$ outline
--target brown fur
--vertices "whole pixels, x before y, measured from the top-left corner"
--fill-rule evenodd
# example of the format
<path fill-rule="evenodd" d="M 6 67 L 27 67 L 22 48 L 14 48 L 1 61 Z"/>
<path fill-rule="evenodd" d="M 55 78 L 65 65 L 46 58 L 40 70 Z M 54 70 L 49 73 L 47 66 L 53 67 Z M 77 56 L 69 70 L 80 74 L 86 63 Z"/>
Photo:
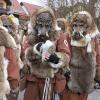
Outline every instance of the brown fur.
<path fill-rule="evenodd" d="M 43 7 L 43 8 L 37 10 L 34 17 L 34 15 L 32 15 L 31 20 L 32 27 L 33 27 L 37 24 L 35 23 L 36 21 L 36 16 L 44 12 L 50 13 L 53 19 L 53 23 L 52 24 L 54 27 L 55 29 L 55 16 L 51 8 L 47 7 Z"/>
<path fill-rule="evenodd" d="M 19 29 L 17 29 L 18 27 L 11 19 L 8 15 L 2 15 L 1 17 L 0 15 L 0 19 L 2 22 L 2 26 L 6 27 L 3 25 L 9 26 L 9 27 L 12 31 L 12 33 L 9 32 L 9 34 L 14 38 L 16 43 L 18 44 L 19 43 L 19 39 L 17 34 L 19 34 L 15 32 Z M 8 28 L 7 26 L 6 28 Z M 7 30 L 9 31 L 9 29 Z"/>
<path fill-rule="evenodd" d="M 26 50 L 26 59 L 27 61 L 25 62 L 28 62 L 28 65 L 31 66 L 31 72 L 41 78 L 42 76 L 42 78 L 49 77 L 53 77 L 55 72 L 55 70 L 46 62 L 43 63 L 40 56 L 36 55 L 33 51 L 34 44 L 35 45 L 37 45 L 35 44 L 43 41 L 41 41 L 37 38 L 38 37 L 34 35 L 34 30 L 32 35 L 32 33 L 30 34 L 29 35 L 29 44 L 32 46 Z M 50 13 L 51 16 L 52 14 L 53 23 L 55 23 L 55 18 L 53 13 L 51 9 L 49 8 L 43 8 L 39 10 L 38 10 L 36 15 L 32 17 L 31 21 L 33 29 L 34 29 L 34 28 L 36 24 L 36 18 L 38 14 L 46 12 Z M 57 32 L 55 32 L 55 28 L 53 24 L 52 23 L 53 27 L 51 28 L 54 28 L 54 31 L 49 33 L 49 40 L 53 41 L 51 42 L 56 42 L 56 41 L 59 37 Z M 63 59 L 64 61 L 65 64 L 65 59 Z M 63 58 L 65 57 L 64 55 Z"/>
<path fill-rule="evenodd" d="M 72 26 L 74 22 L 75 24 L 76 20 L 78 20 L 83 21 L 84 25 L 85 25 L 89 26 L 87 28 L 87 34 L 92 34 L 96 32 L 98 30 L 96 25 L 92 17 L 89 12 L 85 11 L 82 11 L 84 14 L 81 13 L 81 11 L 79 12 L 74 14 L 71 24 Z"/>
<path fill-rule="evenodd" d="M 0 29 L 0 46 L 11 47 L 12 48 L 16 48 L 16 44 L 14 40 L 13 40 L 11 35 L 7 32 L 1 28 Z"/>
<path fill-rule="evenodd" d="M 59 34 L 55 31 L 56 25 L 56 21 L 55 16 L 51 8 L 47 7 L 43 7 L 43 8 L 37 10 L 35 14 L 35 17 L 34 15 L 30 17 L 32 18 L 30 20 L 32 28 L 34 29 L 34 28 L 36 24 L 36 19 L 39 14 L 44 13 L 49 13 L 52 17 L 52 26 L 53 30 L 52 28 L 53 31 L 50 33 L 49 34 L 50 38 L 48 38 L 53 40 L 57 39 L 58 35 Z M 34 30 L 31 31 L 34 33 Z"/>
<path fill-rule="evenodd" d="M 95 37 L 89 42 L 91 42 L 92 50 L 91 52 L 87 52 L 87 46 L 84 46 L 84 43 L 83 46 L 84 47 L 74 46 L 72 44 L 72 55 L 70 63 L 71 77 L 71 78 L 68 84 L 69 89 L 73 91 L 73 92 L 80 93 L 89 93 L 93 90 L 94 86 L 94 81 L 95 73 L 96 67 L 95 69 L 96 63 L 96 55 L 95 46 L 96 46 L 95 42 Z M 89 13 L 85 11 L 81 12 L 79 12 L 75 14 L 72 21 L 72 25 L 76 24 L 76 25 L 82 22 L 83 26 L 80 27 L 78 26 L 80 29 L 81 31 L 82 29 L 82 27 L 86 27 L 87 26 L 86 30 L 86 34 L 95 34 L 93 35 L 97 34 L 98 30 L 93 20 L 93 19 Z M 81 44 L 81 41 L 83 38 L 77 41 L 78 40 L 75 40 Z"/>
<path fill-rule="evenodd" d="M 6 75 L 7 75 L 6 70 L 7 72 L 7 66 L 8 62 L 4 61 L 5 59 L 4 60 L 5 47 L 4 46 L 0 46 L 0 97 L 1 97 L 10 92 L 10 89 L 8 81 Z M 7 83 L 7 84 L 6 85 L 6 83 Z"/>
<path fill-rule="evenodd" d="M 19 34 L 17 33 L 18 31 L 17 27 L 18 29 L 18 25 L 16 24 L 15 23 L 12 19 L 11 21 L 11 16 L 5 15 L 4 15 L 0 16 L 0 17 L 2 24 L 2 26 L 6 28 L 8 31 L 9 32 L 7 32 L 1 28 L 0 29 L 2 34 L 0 34 L 1 38 L 0 37 L 1 43 L 0 45 L 2 45 L 6 47 L 10 47 L 15 49 L 14 50 L 16 54 L 17 59 L 19 63 L 19 66 L 22 66 L 20 65 L 21 61 L 20 56 L 21 51 L 20 38 Z"/>
<path fill-rule="evenodd" d="M 71 33 L 71 28 L 69 22 L 67 22 L 67 19 L 63 18 L 59 18 L 55 21 L 60 22 L 62 22 L 64 26 L 61 26 L 65 28 L 64 29 L 63 31 L 68 34 L 69 33 Z"/>
<path fill-rule="evenodd" d="M 69 88 L 73 91 L 79 93 L 77 92 L 81 93 L 85 93 L 83 92 L 88 93 L 90 93 L 93 89 L 94 82 L 93 81 L 95 73 L 96 59 L 95 61 L 96 56 L 95 58 L 96 55 L 94 53 L 90 53 L 90 54 L 86 52 L 85 48 L 82 48 L 72 47 L 72 57 L 70 63 L 71 75 L 71 79 L 68 85 L 69 85 Z"/>
<path fill-rule="evenodd" d="M 28 47 L 25 54 L 26 56 L 26 62 L 28 62 L 28 64 L 31 68 L 31 73 L 36 74 L 34 75 L 38 75 L 36 76 L 42 78 L 49 77 L 53 77 L 54 75 L 54 71 L 53 70 L 48 63 L 42 63 L 41 57 L 37 56 L 39 55 L 34 54 L 33 49 L 33 47 L 36 43 L 41 42 L 34 34 L 34 28 L 36 24 L 36 20 L 37 16 L 41 13 L 48 12 L 46 13 L 50 13 L 50 16 L 51 14 L 53 21 L 53 25 L 52 23 L 54 30 L 55 28 L 55 17 L 53 11 L 49 8 L 47 7 L 45 9 L 45 7 L 38 10 L 37 11 L 35 15 L 36 16 L 32 16 L 30 21 L 31 23 L 32 29 L 33 27 L 32 34 L 29 34 L 28 39 L 29 39 L 29 43 L 31 46 L 29 49 Z M 52 32 L 54 33 L 50 33 L 50 38 L 48 39 L 55 40 L 56 40 L 57 33 L 55 32 L 56 33 Z"/>

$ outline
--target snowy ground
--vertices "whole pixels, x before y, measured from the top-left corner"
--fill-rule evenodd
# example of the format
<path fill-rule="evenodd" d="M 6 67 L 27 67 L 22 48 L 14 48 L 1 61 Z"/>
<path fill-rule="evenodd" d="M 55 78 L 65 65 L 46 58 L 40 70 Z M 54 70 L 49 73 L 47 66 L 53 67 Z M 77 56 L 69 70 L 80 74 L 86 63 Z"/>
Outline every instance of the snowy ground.
<path fill-rule="evenodd" d="M 100 100 L 100 89 L 98 89 L 96 90 L 89 95 L 88 100 Z"/>

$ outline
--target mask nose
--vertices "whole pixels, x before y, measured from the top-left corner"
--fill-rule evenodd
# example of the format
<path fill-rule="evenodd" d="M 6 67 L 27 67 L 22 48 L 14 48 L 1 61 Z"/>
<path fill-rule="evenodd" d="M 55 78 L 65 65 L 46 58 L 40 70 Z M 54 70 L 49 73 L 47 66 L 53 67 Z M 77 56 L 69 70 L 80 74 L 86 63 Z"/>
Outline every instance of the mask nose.
<path fill-rule="evenodd" d="M 80 36 L 80 33 L 79 32 L 75 32 L 74 35 L 76 36 Z"/>
<path fill-rule="evenodd" d="M 78 40 L 82 38 L 82 37 L 79 32 L 74 32 L 73 38 L 74 40 Z"/>

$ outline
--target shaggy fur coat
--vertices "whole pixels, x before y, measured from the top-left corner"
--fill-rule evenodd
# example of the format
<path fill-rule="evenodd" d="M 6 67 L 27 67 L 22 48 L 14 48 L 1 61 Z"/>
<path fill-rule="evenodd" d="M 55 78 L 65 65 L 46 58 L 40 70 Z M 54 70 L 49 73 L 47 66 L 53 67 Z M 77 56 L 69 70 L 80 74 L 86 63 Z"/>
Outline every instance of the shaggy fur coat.
<path fill-rule="evenodd" d="M 3 27 L 4 26 L 0 27 L 0 98 L 3 98 L 1 97 L 7 93 L 9 93 L 10 89 L 10 88 L 7 78 L 8 74 L 7 76 L 7 69 L 8 61 L 5 57 L 5 55 L 4 57 L 6 47 L 14 49 L 15 47 L 16 49 L 16 45 L 14 40 L 11 35 L 7 32 L 5 28 Z"/>
<path fill-rule="evenodd" d="M 78 48 L 79 47 L 72 47 L 72 55 L 70 63 L 71 77 L 71 78 L 68 84 L 69 88 L 74 92 L 79 93 L 89 93 L 93 90 L 94 82 L 95 71 L 96 61 L 96 54 L 95 52 L 87 53 L 86 48 L 82 47 Z"/>

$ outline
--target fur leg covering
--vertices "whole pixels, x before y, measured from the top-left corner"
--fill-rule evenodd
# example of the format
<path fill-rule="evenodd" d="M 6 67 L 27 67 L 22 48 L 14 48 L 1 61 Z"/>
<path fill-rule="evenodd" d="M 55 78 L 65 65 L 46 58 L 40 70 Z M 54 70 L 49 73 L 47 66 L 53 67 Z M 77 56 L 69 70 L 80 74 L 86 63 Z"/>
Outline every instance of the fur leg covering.
<path fill-rule="evenodd" d="M 74 92 L 79 93 L 89 93 L 93 91 L 94 84 L 93 79 L 94 79 L 93 76 L 92 71 L 88 71 L 79 69 L 71 68 L 71 79 L 68 84 L 69 88 L 70 89 Z"/>
<path fill-rule="evenodd" d="M 85 54 L 85 58 L 84 58 L 82 53 L 80 49 L 74 48 L 73 49 L 74 51 L 72 53 L 72 57 L 70 63 L 71 78 L 68 84 L 69 89 L 74 92 L 77 93 L 89 93 L 93 91 L 94 87 L 94 82 L 95 72 L 95 68 L 96 62 L 94 53 L 87 53 Z"/>

